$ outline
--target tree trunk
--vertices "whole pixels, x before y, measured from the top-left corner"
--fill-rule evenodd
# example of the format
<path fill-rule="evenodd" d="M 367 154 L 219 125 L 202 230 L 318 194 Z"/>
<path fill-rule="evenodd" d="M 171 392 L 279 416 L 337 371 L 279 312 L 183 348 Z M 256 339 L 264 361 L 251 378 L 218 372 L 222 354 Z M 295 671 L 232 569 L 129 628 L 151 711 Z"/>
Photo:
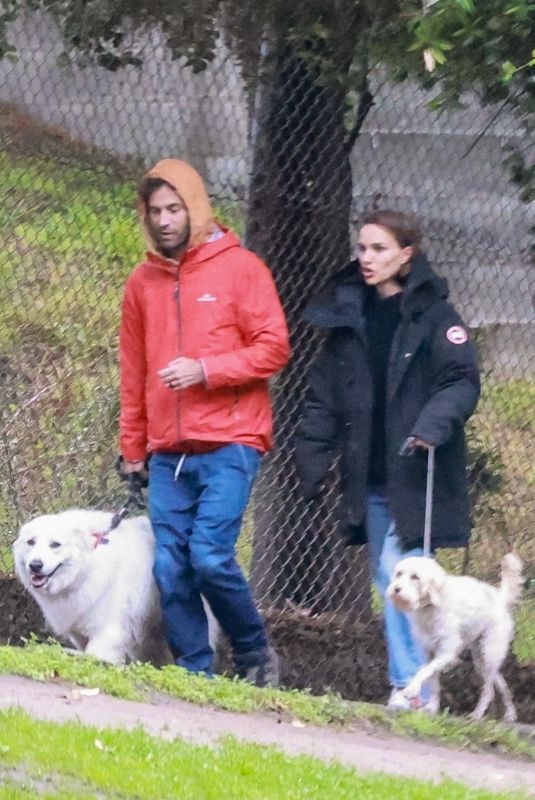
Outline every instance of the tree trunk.
<path fill-rule="evenodd" d="M 315 613 L 351 608 L 360 618 L 369 604 L 368 580 L 357 575 L 368 567 L 359 550 L 345 551 L 336 532 L 336 511 L 337 495 L 335 474 L 321 506 L 310 508 L 300 499 L 293 467 L 293 439 L 304 392 L 306 372 L 320 341 L 318 336 L 300 320 L 305 303 L 330 274 L 350 259 L 349 223 L 352 184 L 347 132 L 344 125 L 345 93 L 334 86 L 320 86 L 315 71 L 285 47 L 269 58 L 270 70 L 262 83 L 254 121 L 254 153 L 246 244 L 265 259 L 272 270 L 285 308 L 291 332 L 293 356 L 289 367 L 273 383 L 276 440 L 274 452 L 267 457 L 254 494 L 255 532 L 251 578 L 257 598 L 265 605 L 296 605 Z"/>

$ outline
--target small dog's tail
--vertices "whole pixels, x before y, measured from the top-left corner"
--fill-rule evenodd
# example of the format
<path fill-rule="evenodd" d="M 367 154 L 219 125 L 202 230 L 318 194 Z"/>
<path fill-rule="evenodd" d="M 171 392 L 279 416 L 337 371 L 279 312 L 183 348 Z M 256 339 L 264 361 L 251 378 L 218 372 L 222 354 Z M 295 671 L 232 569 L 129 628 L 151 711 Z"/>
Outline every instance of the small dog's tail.
<path fill-rule="evenodd" d="M 513 607 L 519 600 L 522 592 L 524 581 L 522 572 L 523 568 L 522 562 L 516 553 L 510 552 L 503 557 L 501 565 L 501 578 L 500 593 L 507 607 Z"/>

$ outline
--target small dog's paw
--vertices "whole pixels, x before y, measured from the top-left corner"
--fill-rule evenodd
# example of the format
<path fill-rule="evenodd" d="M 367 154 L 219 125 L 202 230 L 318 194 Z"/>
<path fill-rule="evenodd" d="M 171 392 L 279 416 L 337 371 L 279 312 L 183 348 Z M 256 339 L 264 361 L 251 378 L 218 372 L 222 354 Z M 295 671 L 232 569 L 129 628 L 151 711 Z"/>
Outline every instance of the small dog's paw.
<path fill-rule="evenodd" d="M 472 712 L 467 715 L 467 718 L 471 721 L 481 721 L 483 718 L 483 713 L 485 713 L 481 711 L 476 707 Z"/>
<path fill-rule="evenodd" d="M 435 715 L 439 713 L 440 709 L 440 704 L 439 699 L 435 696 L 431 696 L 429 700 L 424 704 L 424 709 L 427 713 L 431 715 Z"/>
<path fill-rule="evenodd" d="M 420 693 L 420 687 L 419 683 L 410 682 L 407 686 L 402 689 L 402 694 L 407 700 L 411 700 L 418 697 Z"/>

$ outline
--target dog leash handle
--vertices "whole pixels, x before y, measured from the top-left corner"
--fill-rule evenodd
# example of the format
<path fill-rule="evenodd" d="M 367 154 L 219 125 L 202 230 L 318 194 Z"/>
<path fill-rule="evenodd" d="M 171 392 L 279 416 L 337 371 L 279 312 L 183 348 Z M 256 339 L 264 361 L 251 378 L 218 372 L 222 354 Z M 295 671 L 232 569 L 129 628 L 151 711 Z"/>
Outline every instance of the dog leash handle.
<path fill-rule="evenodd" d="M 423 552 L 424 557 L 429 557 L 431 553 L 431 535 L 432 519 L 433 499 L 434 477 L 435 451 L 435 445 L 430 445 L 428 449 L 427 475 L 426 484 L 425 516 L 424 523 Z"/>

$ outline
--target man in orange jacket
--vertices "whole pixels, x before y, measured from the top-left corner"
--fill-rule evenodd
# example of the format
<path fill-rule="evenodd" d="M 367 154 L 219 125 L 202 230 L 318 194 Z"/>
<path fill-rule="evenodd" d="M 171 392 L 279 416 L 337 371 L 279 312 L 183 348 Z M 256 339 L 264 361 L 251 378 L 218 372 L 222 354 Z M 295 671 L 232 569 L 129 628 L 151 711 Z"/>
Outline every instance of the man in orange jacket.
<path fill-rule="evenodd" d="M 208 624 L 201 597 L 205 596 L 233 648 L 237 674 L 258 685 L 276 684 L 278 677 L 277 658 L 268 641 L 265 626 L 255 606 L 248 585 L 234 557 L 243 514 L 263 455 L 272 446 L 272 412 L 267 380 L 286 365 L 289 357 L 288 328 L 271 274 L 261 260 L 241 246 L 237 237 L 214 220 L 207 192 L 200 176 L 188 163 L 166 158 L 147 173 L 139 189 L 138 212 L 148 247 L 145 260 L 132 272 L 125 286 L 120 333 L 120 439 L 124 473 L 143 472 L 145 458 L 150 454 L 149 510 L 156 541 L 154 573 L 160 592 L 166 634 L 177 664 L 193 672 L 211 673 L 213 653 L 208 640 Z"/>

